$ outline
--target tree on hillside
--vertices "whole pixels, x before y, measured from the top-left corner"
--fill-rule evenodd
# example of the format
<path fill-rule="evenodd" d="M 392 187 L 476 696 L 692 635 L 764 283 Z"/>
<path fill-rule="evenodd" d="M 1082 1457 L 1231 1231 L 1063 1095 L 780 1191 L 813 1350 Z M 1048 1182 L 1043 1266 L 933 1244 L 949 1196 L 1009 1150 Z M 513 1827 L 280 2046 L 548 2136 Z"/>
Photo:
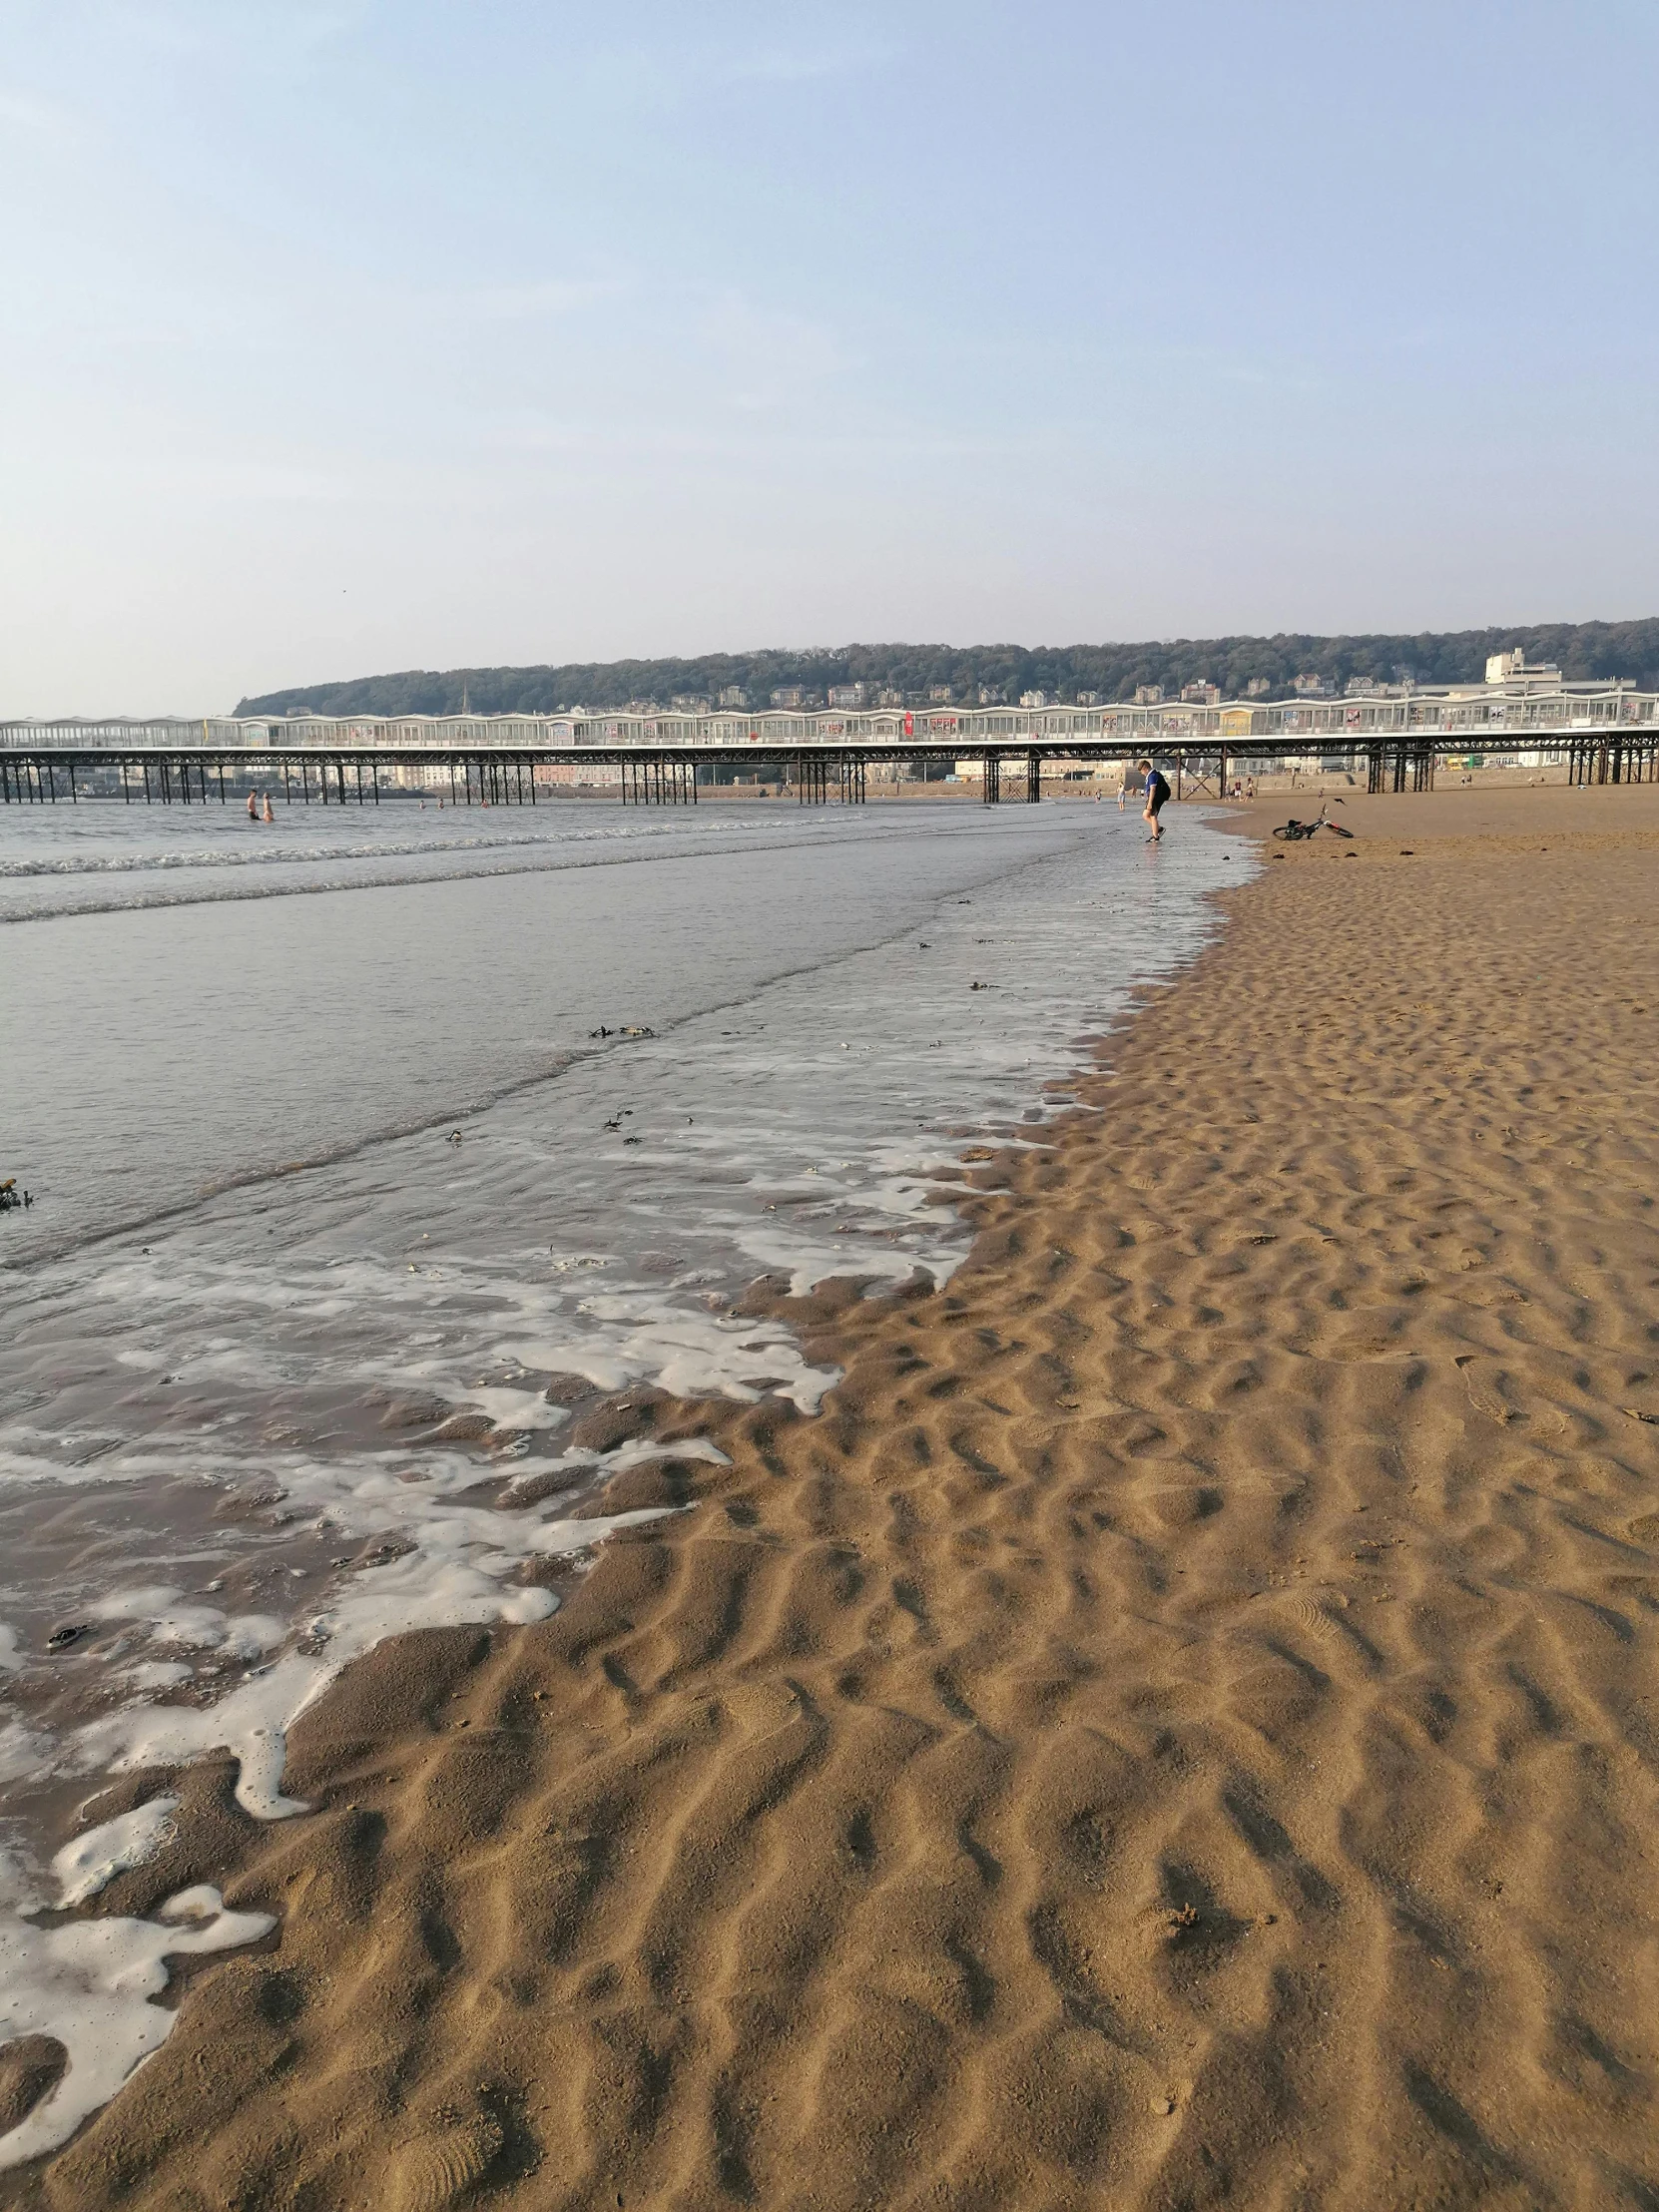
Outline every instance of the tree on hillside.
<path fill-rule="evenodd" d="M 237 714 L 452 714 L 466 704 L 477 713 L 616 710 L 637 699 L 667 705 L 676 694 L 716 697 L 727 687 L 740 686 L 755 705 L 790 685 L 821 694 L 830 685 L 862 682 L 871 700 L 886 691 L 923 706 L 934 687 L 947 687 L 955 702 L 977 705 L 981 693 L 1010 703 L 1032 689 L 1066 701 L 1087 690 L 1110 702 L 1130 699 L 1139 685 L 1160 685 L 1168 698 L 1199 679 L 1218 684 L 1225 696 L 1242 697 L 1254 679 L 1283 696 L 1298 675 L 1317 674 L 1340 692 L 1354 676 L 1393 681 L 1406 672 L 1425 684 L 1479 680 L 1488 655 L 1520 646 L 1529 660 L 1554 661 L 1569 680 L 1622 677 L 1659 689 L 1659 618 L 1617 623 L 1548 624 L 1450 633 L 1247 636 L 1069 647 L 865 645 L 609 663 L 414 671 L 287 688 L 242 700 Z"/>

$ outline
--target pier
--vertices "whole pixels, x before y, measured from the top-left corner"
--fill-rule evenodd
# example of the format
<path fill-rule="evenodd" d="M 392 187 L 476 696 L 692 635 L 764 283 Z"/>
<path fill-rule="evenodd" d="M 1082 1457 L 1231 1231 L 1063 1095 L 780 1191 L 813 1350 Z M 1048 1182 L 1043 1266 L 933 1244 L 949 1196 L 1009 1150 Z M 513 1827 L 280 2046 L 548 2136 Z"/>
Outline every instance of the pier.
<path fill-rule="evenodd" d="M 595 783 L 629 805 L 694 805 L 717 766 L 789 791 L 801 805 L 864 803 L 873 766 L 970 766 L 985 804 L 1041 799 L 1045 774 L 1154 759 L 1184 798 L 1222 797 L 1232 780 L 1289 766 L 1364 775 L 1369 792 L 1427 792 L 1445 762 L 1498 754 L 1559 771 L 1574 785 L 1652 782 L 1659 773 L 1659 695 L 1624 684 L 1516 681 L 1262 702 L 1213 700 L 1082 706 L 884 708 L 863 712 L 679 713 L 21 720 L 0 723 L 0 803 L 73 806 L 93 797 L 147 805 L 225 805 L 257 786 L 289 805 L 377 806 L 390 791 L 438 793 L 455 805 L 530 806 L 571 782 Z"/>

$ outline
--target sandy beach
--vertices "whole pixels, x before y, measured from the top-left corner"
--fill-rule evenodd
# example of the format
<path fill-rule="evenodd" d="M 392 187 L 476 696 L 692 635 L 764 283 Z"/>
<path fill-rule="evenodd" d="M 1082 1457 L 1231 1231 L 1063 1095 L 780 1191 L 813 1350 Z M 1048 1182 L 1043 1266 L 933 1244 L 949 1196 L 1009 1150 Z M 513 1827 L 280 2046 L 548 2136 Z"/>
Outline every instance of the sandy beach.
<path fill-rule="evenodd" d="M 173 2037 L 64 2153 L 0 2181 L 0 2203 L 70 2208 L 769 2207 L 1497 2207 L 1659 2205 L 1653 1995 L 1659 1748 L 1659 1221 L 1655 1208 L 1659 1025 L 1659 791 L 1458 793 L 1347 803 L 1355 839 L 1269 852 L 1205 955 L 1110 1035 L 1048 1146 L 969 1160 L 948 1187 L 980 1235 L 948 1289 L 861 1300 L 844 1284 L 791 1309 L 812 1358 L 845 1370 L 822 1414 L 630 1393 L 582 1409 L 591 1440 L 713 1438 L 732 1466 L 666 1455 L 618 1477 L 602 1507 L 686 1507 L 614 1538 L 544 1626 L 404 1638 L 360 1663 L 293 1732 L 285 1786 L 319 1810 L 267 1828 L 237 1810 L 228 1762 L 132 1778 L 93 1809 L 103 1819 L 172 1786 L 185 1801 L 175 1842 L 100 1897 L 99 1912 L 135 1914 L 202 1880 L 279 1925 L 252 1951 L 178 1964 Z M 15 2121 L 54 2070 L 49 2047 L 0 2053 L 0 2127 Z M 1223 825 L 1239 849 L 1289 810 L 1281 802 Z M 1173 809 L 1173 837 L 1222 834 Z"/>

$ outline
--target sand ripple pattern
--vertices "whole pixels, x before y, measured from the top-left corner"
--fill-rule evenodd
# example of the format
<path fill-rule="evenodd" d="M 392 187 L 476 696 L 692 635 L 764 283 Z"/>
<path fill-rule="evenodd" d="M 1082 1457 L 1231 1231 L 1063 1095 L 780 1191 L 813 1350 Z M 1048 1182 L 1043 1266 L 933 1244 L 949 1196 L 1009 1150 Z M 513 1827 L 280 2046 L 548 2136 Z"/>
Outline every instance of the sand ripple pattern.
<path fill-rule="evenodd" d="M 903 2209 L 1578 2207 L 1659 2204 L 1653 2008 L 1659 1740 L 1659 1423 L 1655 1325 L 1659 925 L 1653 852 L 1435 853 L 1276 866 L 1235 901 L 1231 933 L 1118 1039 L 1059 1150 L 982 1164 L 977 1257 L 942 1296 L 817 1304 L 809 1355 L 844 1361 L 848 1377 L 816 1422 L 771 1404 L 699 1414 L 737 1463 L 630 1473 L 612 1508 L 678 1487 L 697 1509 L 619 1540 L 559 1617 L 511 1638 L 458 1633 L 380 1652 L 295 1732 L 289 1787 L 325 1810 L 276 1834 L 243 1832 L 239 1900 L 282 1915 L 280 1948 L 229 1964 L 190 1993 L 179 2029 L 129 2091 L 28 2188 L 47 2207 L 263 2205 Z M 225 1851 L 235 1819 L 224 1774 L 186 1778 Z M 174 1852 L 110 1895 L 126 1911 L 183 1876 Z"/>

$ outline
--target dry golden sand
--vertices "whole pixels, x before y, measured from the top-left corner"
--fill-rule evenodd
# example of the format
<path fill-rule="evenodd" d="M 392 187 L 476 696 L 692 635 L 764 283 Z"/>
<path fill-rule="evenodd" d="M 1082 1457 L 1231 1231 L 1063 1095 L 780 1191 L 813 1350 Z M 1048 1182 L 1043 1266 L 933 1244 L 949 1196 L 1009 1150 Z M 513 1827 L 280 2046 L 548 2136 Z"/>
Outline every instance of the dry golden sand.
<path fill-rule="evenodd" d="M 914 2207 L 1659 2206 L 1654 1983 L 1659 1736 L 1659 1290 L 1654 1113 L 1659 1067 L 1659 797 L 1643 792 L 1353 803 L 1361 850 L 1296 851 L 1233 896 L 1223 937 L 1112 1040 L 1056 1148 L 979 1167 L 975 1255 L 944 1295 L 816 1304 L 804 1322 L 847 1376 L 816 1422 L 773 1406 L 655 1409 L 671 1431 L 720 1434 L 736 1462 L 628 1478 L 698 1500 L 693 1511 L 618 1541 L 544 1629 L 415 1639 L 376 1654 L 296 1733 L 290 1776 L 324 1811 L 270 1832 L 241 1822 L 220 1766 L 189 1778 L 195 1816 L 169 1858 L 108 1893 L 128 1911 L 229 1864 L 232 1901 L 281 1914 L 273 1948 L 195 1973 L 173 2038 L 124 2095 L 16 2195 L 53 2207 Z"/>

